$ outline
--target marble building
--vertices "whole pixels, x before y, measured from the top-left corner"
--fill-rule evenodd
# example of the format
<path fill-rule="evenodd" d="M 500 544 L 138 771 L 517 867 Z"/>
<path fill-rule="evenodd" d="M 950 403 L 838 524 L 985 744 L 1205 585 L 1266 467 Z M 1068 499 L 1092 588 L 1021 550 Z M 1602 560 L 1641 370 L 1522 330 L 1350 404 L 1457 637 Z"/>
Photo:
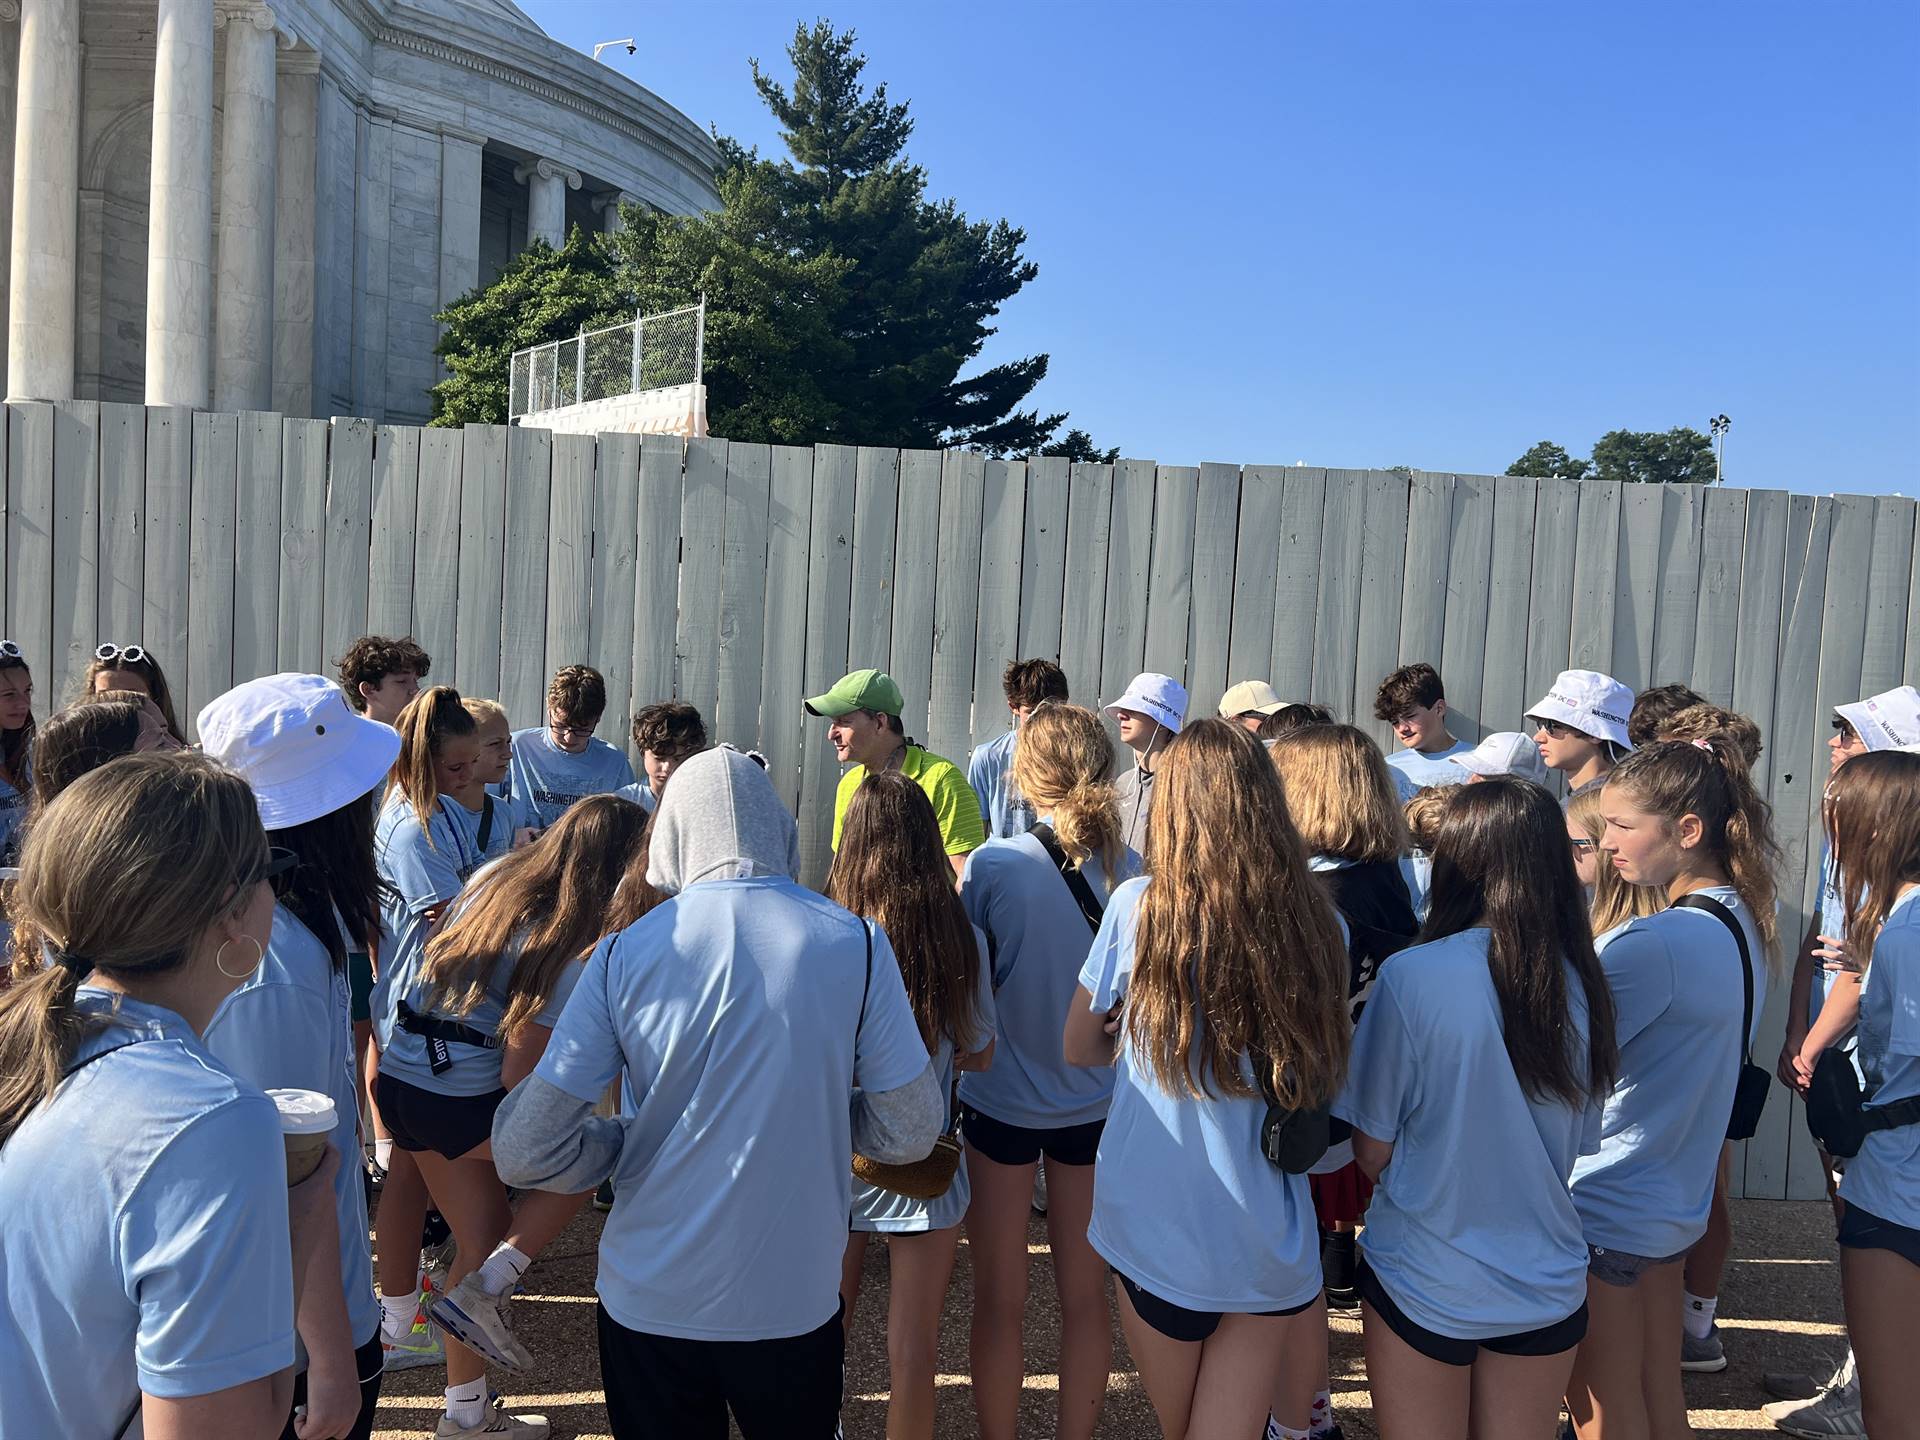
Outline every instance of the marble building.
<path fill-rule="evenodd" d="M 710 176 L 718 154 L 704 129 L 622 73 L 553 41 L 507 0 L 0 0 L 0 216 L 11 217 L 0 300 L 9 399 L 95 399 L 419 422 L 428 418 L 436 309 L 495 274 L 535 237 L 558 243 L 573 225 L 616 227 L 622 201 L 684 214 L 718 204 Z"/>

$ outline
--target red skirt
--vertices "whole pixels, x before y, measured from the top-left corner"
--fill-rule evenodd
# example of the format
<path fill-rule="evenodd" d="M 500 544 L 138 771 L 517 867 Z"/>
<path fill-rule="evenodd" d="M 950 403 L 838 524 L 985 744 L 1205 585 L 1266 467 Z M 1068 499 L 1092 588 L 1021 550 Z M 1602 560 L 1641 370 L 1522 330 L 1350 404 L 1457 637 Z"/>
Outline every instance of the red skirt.
<path fill-rule="evenodd" d="M 1357 1163 L 1350 1162 L 1339 1170 L 1323 1174 L 1310 1174 L 1309 1180 L 1317 1217 L 1322 1228 L 1337 1223 L 1356 1223 L 1362 1219 L 1374 1189 L 1373 1183 L 1359 1170 Z"/>

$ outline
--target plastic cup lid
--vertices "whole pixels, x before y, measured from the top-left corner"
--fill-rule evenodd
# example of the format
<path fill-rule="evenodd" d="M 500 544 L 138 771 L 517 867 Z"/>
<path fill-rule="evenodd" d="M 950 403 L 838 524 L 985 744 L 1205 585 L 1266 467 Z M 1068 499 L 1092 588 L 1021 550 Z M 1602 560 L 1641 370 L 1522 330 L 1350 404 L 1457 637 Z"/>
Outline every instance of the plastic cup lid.
<path fill-rule="evenodd" d="M 319 1092 L 301 1089 L 272 1089 L 265 1092 L 279 1110 L 282 1131 L 286 1134 L 330 1134 L 336 1126 L 336 1108 L 331 1098 Z"/>

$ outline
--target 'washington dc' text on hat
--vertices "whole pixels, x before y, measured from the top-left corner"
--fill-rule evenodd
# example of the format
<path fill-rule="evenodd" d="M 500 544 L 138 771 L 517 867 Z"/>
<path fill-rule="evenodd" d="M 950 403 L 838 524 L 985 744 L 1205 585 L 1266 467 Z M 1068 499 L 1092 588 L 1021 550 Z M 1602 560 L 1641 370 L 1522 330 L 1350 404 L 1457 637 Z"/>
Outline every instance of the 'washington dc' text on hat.
<path fill-rule="evenodd" d="M 1135 676 L 1121 696 L 1104 707 L 1109 713 L 1119 710 L 1128 710 L 1151 718 L 1171 732 L 1178 733 L 1183 726 L 1189 699 L 1188 692 L 1180 683 L 1165 675 L 1153 672 L 1144 672 Z"/>
<path fill-rule="evenodd" d="M 1635 698 L 1628 686 L 1602 673 L 1585 670 L 1567 670 L 1558 675 L 1544 698 L 1525 712 L 1529 719 L 1554 721 L 1595 739 L 1609 741 L 1625 749 L 1632 749 L 1626 726 Z"/>

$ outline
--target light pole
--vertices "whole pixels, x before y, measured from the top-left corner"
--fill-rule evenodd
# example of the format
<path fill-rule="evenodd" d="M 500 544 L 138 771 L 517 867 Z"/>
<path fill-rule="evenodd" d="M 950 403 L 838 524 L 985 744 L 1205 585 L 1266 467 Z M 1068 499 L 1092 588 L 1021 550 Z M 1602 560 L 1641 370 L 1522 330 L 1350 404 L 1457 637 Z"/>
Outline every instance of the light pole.
<path fill-rule="evenodd" d="M 1722 412 L 1710 418 L 1710 432 L 1715 444 L 1716 466 L 1714 484 L 1720 486 L 1722 478 L 1722 467 L 1725 438 L 1731 424 L 1730 418 Z"/>
<path fill-rule="evenodd" d="M 603 50 L 616 46 L 624 46 L 630 56 L 636 53 L 636 44 L 632 37 L 595 43 L 591 58 L 598 61 Z"/>

